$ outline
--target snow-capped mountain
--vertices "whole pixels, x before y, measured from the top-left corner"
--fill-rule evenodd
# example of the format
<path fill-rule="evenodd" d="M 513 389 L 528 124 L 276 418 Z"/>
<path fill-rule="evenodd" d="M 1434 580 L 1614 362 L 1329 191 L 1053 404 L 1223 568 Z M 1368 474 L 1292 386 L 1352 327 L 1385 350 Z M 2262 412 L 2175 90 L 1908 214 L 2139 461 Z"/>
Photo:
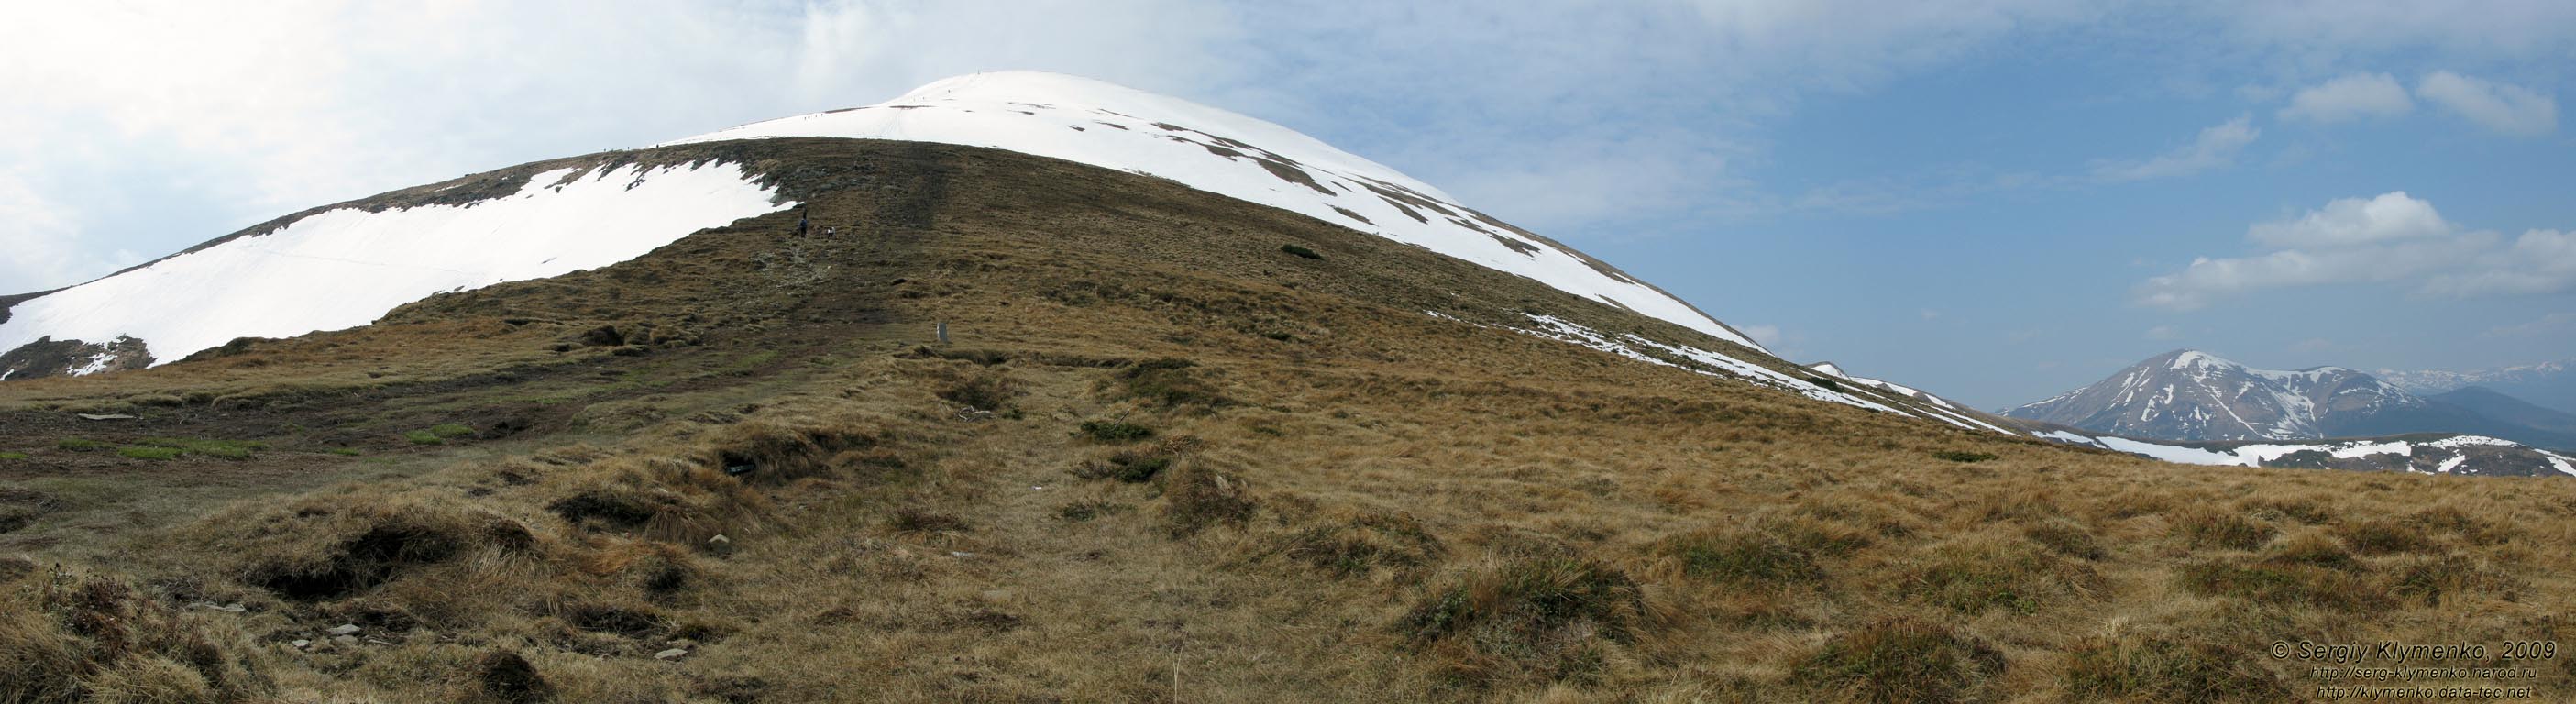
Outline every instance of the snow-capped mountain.
<path fill-rule="evenodd" d="M 1197 189 L 1294 212 L 1532 279 L 1565 291 L 1687 327 L 1750 350 L 1769 352 L 1756 342 L 1687 303 L 1594 258 L 1470 208 L 1435 187 L 1282 126 L 1216 108 L 1094 80 L 1045 72 L 992 72 L 944 79 L 879 104 L 754 123 L 678 140 L 667 144 L 782 137 L 826 137 L 934 142 L 995 148 L 1171 179 Z"/>
<path fill-rule="evenodd" d="M 2349 368 L 2329 366 L 2291 371 L 2252 368 L 2199 351 L 2178 350 L 2147 359 L 2092 385 L 2045 400 L 2002 411 L 2002 415 L 2134 438 L 2183 442 L 2352 438 L 2414 433 L 2466 433 L 2495 437 L 2542 447 L 2576 447 L 2576 436 L 2483 415 L 2472 409 L 2419 396 L 2370 375 Z"/>
<path fill-rule="evenodd" d="M 2576 359 L 2466 372 L 2434 370 L 2404 371 L 2383 369 L 2374 373 L 2382 379 L 2418 395 L 2429 396 L 2451 392 L 2470 387 L 2482 387 L 2520 400 L 2566 413 L 2576 413 Z"/>
<path fill-rule="evenodd" d="M 2195 441 L 2319 438 L 2343 434 L 2334 431 L 2351 420 L 2395 410 L 2424 408 L 2427 404 L 2415 395 L 2354 370 L 2332 366 L 2293 371 L 2255 369 L 2195 350 L 2176 350 L 2150 358 L 2087 387 L 2004 411 L 2004 415 L 2135 437 Z"/>
<path fill-rule="evenodd" d="M 794 206 L 743 165 L 700 160 L 673 165 L 608 160 L 529 173 L 495 172 L 289 216 L 111 276 L 62 290 L 0 301 L 0 376 L 79 374 L 164 363 L 244 337 L 284 337 L 366 324 L 397 306 L 437 293 L 554 276 L 631 259 L 697 231 Z M 996 148 L 1164 178 L 1207 192 L 1287 210 L 1531 279 L 1615 307 L 1670 322 L 1755 352 L 1767 352 L 1756 342 L 1679 299 L 1587 255 L 1474 210 L 1432 186 L 1283 127 L 1230 112 L 1084 78 L 1040 72 L 1000 72 L 945 79 L 876 105 L 761 122 L 668 142 L 666 146 L 778 137 L 824 137 L 932 142 Z"/>

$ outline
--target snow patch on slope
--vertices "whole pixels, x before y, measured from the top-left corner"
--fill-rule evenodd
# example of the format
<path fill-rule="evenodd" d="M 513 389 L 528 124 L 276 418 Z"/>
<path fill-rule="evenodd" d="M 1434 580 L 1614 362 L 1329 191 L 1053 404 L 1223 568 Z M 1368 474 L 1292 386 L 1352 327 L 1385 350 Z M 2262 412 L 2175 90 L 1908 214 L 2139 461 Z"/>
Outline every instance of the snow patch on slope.
<path fill-rule="evenodd" d="M 1734 377 L 1764 387 L 1795 393 L 1808 398 L 1894 414 L 1940 421 L 1963 428 L 2017 434 L 1967 418 L 1930 409 L 1918 412 L 1875 401 L 1858 394 L 1826 388 L 1810 380 L 1757 365 L 1724 354 L 1685 345 L 1666 344 L 1629 333 L 1615 339 L 1585 326 L 1548 315 L 1523 313 L 1538 327 L 1522 328 L 1505 325 L 1487 326 L 1547 339 L 1579 345 L 1637 361 L 1682 369 L 1709 376 Z M 1424 311 L 1433 318 L 1455 322 L 1468 322 L 1438 311 Z M 1680 364 L 1647 352 L 1650 350 L 1685 361 Z"/>
<path fill-rule="evenodd" d="M 673 141 L 668 144 L 779 137 L 827 137 L 932 142 L 1002 149 L 1170 179 L 1192 188 L 1297 213 L 1539 281 L 1554 288 L 1672 322 L 1754 350 L 1769 350 L 1681 301 L 1594 260 L 1519 231 L 1467 207 L 1432 186 L 1279 125 L 1195 103 L 1074 76 L 1037 72 L 994 72 L 944 79 L 877 105 L 759 122 Z"/>
<path fill-rule="evenodd" d="M 562 169 L 536 175 L 514 195 L 460 206 L 437 205 L 377 212 L 345 207 L 311 215 L 264 235 L 242 237 L 20 303 L 0 329 L 0 350 L 14 349 L 42 337 L 106 342 L 123 335 L 142 339 L 160 364 L 243 337 L 286 337 L 368 324 L 394 308 L 436 293 L 479 288 L 502 282 L 545 278 L 630 260 L 701 229 L 787 208 L 734 164 L 706 164 L 653 168 L 637 165 L 596 173 Z M 97 372 L 104 365 L 96 362 L 73 373 Z"/>
<path fill-rule="evenodd" d="M 2428 471 L 2411 462 L 2400 463 L 2407 471 L 2450 474 L 2464 466 L 2471 457 L 2462 449 L 2474 447 L 2524 448 L 2520 443 L 2485 436 L 2461 435 L 2426 441 L 2364 439 L 2300 444 L 2250 444 L 2218 449 L 2172 445 L 2111 436 L 2089 436 L 2071 432 L 2050 430 L 2034 434 L 2038 437 L 2071 444 L 2104 448 L 2181 464 L 2262 467 L 2295 453 L 2317 450 L 2337 459 L 2357 459 L 2390 454 L 2406 460 L 2441 461 Z M 2576 476 L 2576 459 L 2535 448 L 2527 448 L 2546 459 L 2557 471 Z"/>

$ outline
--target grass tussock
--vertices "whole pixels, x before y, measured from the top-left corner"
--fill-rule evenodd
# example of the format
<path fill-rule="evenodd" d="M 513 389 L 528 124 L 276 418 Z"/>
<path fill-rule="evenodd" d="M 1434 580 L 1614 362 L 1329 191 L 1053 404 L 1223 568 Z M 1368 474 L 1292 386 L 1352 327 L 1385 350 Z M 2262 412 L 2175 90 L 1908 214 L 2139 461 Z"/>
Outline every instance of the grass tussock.
<path fill-rule="evenodd" d="M 1379 511 L 1348 511 L 1327 517 L 1279 538 L 1275 552 L 1333 575 L 1345 577 L 1363 576 L 1382 569 L 1406 570 L 1431 564 L 1445 554 L 1445 545 L 1409 513 Z"/>
<path fill-rule="evenodd" d="M 2425 552 L 2435 548 L 2433 541 L 2418 525 L 2386 517 L 2370 517 L 2336 524 L 2331 530 L 2332 535 L 2354 550 L 2366 555 L 2381 555 Z"/>
<path fill-rule="evenodd" d="M 2180 570 L 2177 578 L 2185 589 L 2204 596 L 2230 598 L 2266 606 L 2311 608 L 2331 611 L 2354 612 L 2386 607 L 2394 601 L 2388 590 L 2363 578 L 2327 567 L 2276 561 L 2245 561 L 2221 558 L 2190 565 Z"/>
<path fill-rule="evenodd" d="M 1163 358 L 1135 362 L 1112 373 L 1110 377 L 1116 396 L 1158 408 L 1207 410 L 1227 404 L 1231 401 L 1204 377 L 1204 372 L 1195 361 L 1175 358 Z"/>
<path fill-rule="evenodd" d="M 2085 639 L 2069 649 L 2063 678 L 2066 691 L 2077 699 L 2089 701 L 2182 702 L 2274 702 L 2289 700 L 2291 692 L 2257 665 L 2266 654 L 2231 644 L 2226 634 L 2210 633 L 2188 635 L 2132 629 L 2112 635 Z"/>
<path fill-rule="evenodd" d="M 1419 598 L 1396 625 L 1411 640 L 1433 646 L 1446 676 L 1479 687 L 1523 679 L 1545 682 L 1582 682 L 1596 680 L 1605 674 L 1611 645 L 1627 642 L 1658 621 L 1642 588 L 1623 571 L 1601 563 L 1568 556 L 1522 556 L 1492 561 Z"/>
<path fill-rule="evenodd" d="M 1217 470 L 1207 461 L 1189 460 L 1177 463 L 1166 473 L 1162 488 L 1163 515 L 1166 532 L 1174 538 L 1188 537 L 1213 526 L 1226 525 L 1241 527 L 1252 518 L 1258 504 L 1244 479 Z"/>
<path fill-rule="evenodd" d="M 670 458 L 618 459 L 601 462 L 579 476 L 558 479 L 556 483 L 576 486 L 570 492 L 545 504 L 546 509 L 578 528 L 603 532 L 633 532 L 656 539 L 696 544 L 724 532 L 739 522 L 755 518 L 766 503 L 740 478 L 706 465 Z"/>
<path fill-rule="evenodd" d="M 1001 369 L 971 369 L 965 370 L 950 370 L 935 393 L 940 398 L 970 409 L 991 412 L 1001 412 L 1011 408 L 1013 399 L 1025 393 L 1018 382 L 1009 374 Z"/>
<path fill-rule="evenodd" d="M 1140 424 L 1119 420 L 1084 420 L 1077 430 L 1081 436 L 1094 442 L 1105 443 L 1121 443 L 1134 442 L 1152 438 L 1156 434 L 1152 428 Z"/>
<path fill-rule="evenodd" d="M 1937 622 L 1911 617 L 1897 617 L 1874 622 L 1834 636 L 1813 654 L 1797 662 L 1792 679 L 1831 700 L 1877 704 L 1970 701 L 1983 682 L 2000 674 L 2006 664 L 2002 653 L 1973 636 L 1965 635 Z"/>
<path fill-rule="evenodd" d="M 2084 600 L 2102 586 L 2099 574 L 2083 563 L 2073 561 L 2017 537 L 1991 532 L 1964 536 L 1933 547 L 1910 579 L 1899 587 L 1908 595 L 1958 614 L 1978 614 L 1993 608 L 2029 615 L 2044 608 Z"/>
<path fill-rule="evenodd" d="M 702 444 L 706 449 L 700 463 L 751 484 L 778 485 L 804 478 L 831 475 L 841 464 L 835 461 L 841 453 L 857 451 L 863 454 L 848 458 L 852 463 L 886 465 L 890 456 L 868 455 L 868 451 L 877 449 L 883 439 L 877 427 L 854 424 L 797 425 L 767 420 L 752 420 L 722 427 Z"/>
<path fill-rule="evenodd" d="M 1758 529 L 1704 529 L 1668 538 L 1656 547 L 1656 552 L 1677 561 L 1682 571 L 1690 576 L 1738 586 L 1773 586 L 1796 583 L 1812 583 L 1824 580 L 1827 576 L 1815 559 L 1811 548 L 1799 545 L 1772 532 Z"/>
<path fill-rule="evenodd" d="M 2236 511 L 2208 509 L 2193 509 L 2173 517 L 2173 532 L 2194 549 L 2256 550 L 2279 533 L 2273 526 Z"/>
<path fill-rule="evenodd" d="M 524 523 L 494 513 L 464 508 L 421 492 L 348 501 L 348 497 L 315 497 L 285 505 L 250 509 L 215 517 L 197 529 L 200 540 L 225 542 L 230 578 L 292 600 L 333 599 L 368 590 L 414 570 L 484 552 L 503 554 L 534 550 L 537 540 Z"/>
<path fill-rule="evenodd" d="M 2109 554 L 2093 531 L 2077 521 L 2065 518 L 2049 518 L 2027 526 L 2023 530 L 2023 537 L 2060 555 L 2091 561 L 2097 561 L 2106 558 Z"/>
<path fill-rule="evenodd" d="M 249 699 L 274 686 L 263 660 L 246 654 L 250 649 L 206 617 L 169 606 L 114 578 L 32 569 L 0 583 L 0 654 L 0 701 L 25 702 L 210 702 Z"/>

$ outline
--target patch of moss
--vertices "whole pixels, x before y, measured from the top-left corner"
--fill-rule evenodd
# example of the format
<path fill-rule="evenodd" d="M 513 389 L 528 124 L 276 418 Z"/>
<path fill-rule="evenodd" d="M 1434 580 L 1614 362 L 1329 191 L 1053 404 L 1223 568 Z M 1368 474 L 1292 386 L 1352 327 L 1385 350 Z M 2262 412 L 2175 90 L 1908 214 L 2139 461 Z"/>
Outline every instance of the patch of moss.
<path fill-rule="evenodd" d="M 118 448 L 118 455 L 129 458 L 152 460 L 166 460 L 175 459 L 186 452 L 176 448 L 138 445 Z"/>

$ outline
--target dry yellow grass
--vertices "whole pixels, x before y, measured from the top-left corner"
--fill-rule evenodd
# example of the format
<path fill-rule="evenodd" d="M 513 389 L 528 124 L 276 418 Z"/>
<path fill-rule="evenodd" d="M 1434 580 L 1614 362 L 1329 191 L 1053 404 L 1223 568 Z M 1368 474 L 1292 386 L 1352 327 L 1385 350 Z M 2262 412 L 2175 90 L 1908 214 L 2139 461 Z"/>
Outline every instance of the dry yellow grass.
<path fill-rule="evenodd" d="M 937 199 L 897 187 L 816 200 L 821 219 L 882 224 L 845 243 L 784 243 L 785 223 L 751 223 L 604 271 L 430 300 L 399 316 L 422 324 L 520 330 L 413 353 L 391 329 L 309 338 L 213 363 L 1 389 L 12 420 L 142 393 L 179 395 L 221 385 L 343 383 L 358 400 L 235 405 L 262 424 L 342 413 L 368 428 L 421 427 L 438 414 L 524 413 L 530 426 L 509 438 L 420 447 L 369 445 L 409 469 L 315 489 L 368 463 L 296 454 L 329 430 L 259 432 L 274 448 L 237 466 L 184 460 L 161 470 L 45 448 L 0 486 L 42 484 L 47 467 L 122 467 L 139 483 L 187 471 L 286 463 L 297 471 L 244 500 L 66 505 L 23 530 L 55 542 L 2 544 L 35 560 L 0 570 L 0 651 L 30 654 L 10 682 L 17 698 L 261 698 L 291 701 L 1641 701 L 2275 701 L 2317 699 L 2305 662 L 2270 657 L 2273 641 L 2477 643 L 2568 637 L 2576 486 L 2569 482 L 2177 466 L 1963 431 L 1790 396 L 1420 313 L 1549 308 L 1603 329 L 1675 334 L 1663 326 L 1371 238 L 1143 179 L 969 149 L 872 153 L 899 184 L 941 183 Z M 545 348 L 600 323 L 684 318 L 694 340 L 621 355 Z M 497 322 L 614 287 L 638 303 L 536 327 Z M 326 348 L 418 375 L 390 386 L 304 359 Z M 2536 662 L 2542 698 L 2568 697 L 2570 659 Z M 88 629 L 102 608 L 132 614 L 124 636 Z M 955 347 L 917 350 L 931 320 L 950 323 Z M 495 382 L 479 364 L 522 355 L 536 361 Z M 805 262 L 750 267 L 753 256 L 802 247 Z M 35 445 L 50 431 L 9 431 L 0 441 Z M 353 644 L 323 634 L 343 622 L 362 627 Z M 1280 254 L 1289 241 L 1321 253 L 1320 261 Z M 532 405 L 530 388 L 567 399 Z"/>

